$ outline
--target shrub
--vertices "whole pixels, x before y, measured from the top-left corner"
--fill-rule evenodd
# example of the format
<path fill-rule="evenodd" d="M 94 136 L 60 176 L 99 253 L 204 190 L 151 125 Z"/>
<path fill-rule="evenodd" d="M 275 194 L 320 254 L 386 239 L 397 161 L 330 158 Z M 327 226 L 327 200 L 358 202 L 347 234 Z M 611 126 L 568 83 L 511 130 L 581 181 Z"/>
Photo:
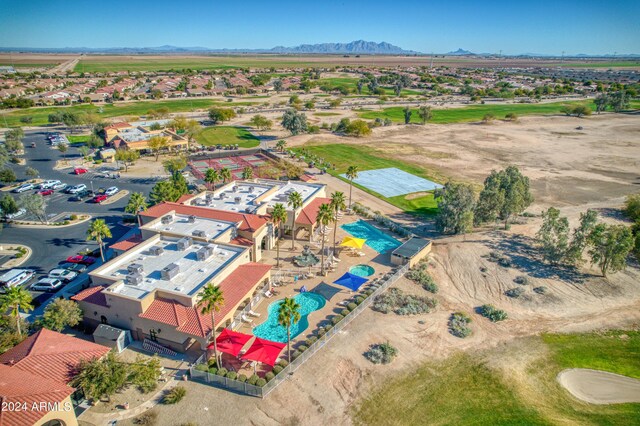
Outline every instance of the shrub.
<path fill-rule="evenodd" d="M 430 312 L 437 304 L 436 300 L 418 296 L 406 294 L 401 290 L 396 288 L 392 288 L 387 292 L 376 297 L 372 306 L 373 310 L 383 313 L 393 312 L 399 315 L 412 315 L 426 313 Z"/>
<path fill-rule="evenodd" d="M 324 336 L 325 332 L 325 329 L 322 327 L 317 330 L 317 336 L 320 337 Z"/>
<path fill-rule="evenodd" d="M 297 349 L 301 352 L 303 352 L 307 350 L 309 348 L 305 345 L 299 345 Z"/>
<path fill-rule="evenodd" d="M 238 375 L 237 374 L 235 371 L 229 371 L 226 375 L 225 377 L 234 380 L 236 380 Z"/>
<path fill-rule="evenodd" d="M 279 361 L 278 364 L 280 366 L 283 368 L 287 367 L 289 364 L 289 362 L 287 360 L 283 359 Z"/>
<path fill-rule="evenodd" d="M 355 303 L 359 304 L 358 305 L 362 303 L 362 302 L 366 299 L 361 296 L 357 296 L 355 299 Z"/>
<path fill-rule="evenodd" d="M 512 264 L 511 260 L 507 257 L 502 257 L 498 260 L 498 264 L 503 267 L 507 268 L 511 266 Z"/>
<path fill-rule="evenodd" d="M 183 399 L 186 394 L 186 389 L 182 386 L 176 386 L 167 393 L 162 400 L 163 404 L 175 404 L 179 402 Z"/>
<path fill-rule="evenodd" d="M 267 382 L 271 380 L 275 377 L 275 374 L 273 372 L 270 372 L 266 373 L 264 378 Z"/>
<path fill-rule="evenodd" d="M 448 323 L 449 331 L 454 336 L 462 338 L 468 337 L 472 332 L 468 325 L 472 321 L 469 316 L 462 312 L 456 312 L 451 315 Z"/>
<path fill-rule="evenodd" d="M 93 162 L 97 165 L 102 164 L 103 160 L 99 159 L 97 160 L 96 160 Z"/>
<path fill-rule="evenodd" d="M 334 315 L 331 319 L 332 324 L 335 325 L 339 322 L 344 318 L 344 316 L 340 314 Z"/>
<path fill-rule="evenodd" d="M 346 309 L 341 310 L 340 314 L 343 318 L 344 317 L 350 313 L 350 310 L 345 308 Z"/>
<path fill-rule="evenodd" d="M 213 368 L 217 367 L 215 358 L 210 358 L 208 361 L 209 368 L 210 367 L 215 367 Z"/>
<path fill-rule="evenodd" d="M 292 359 L 295 359 L 299 357 L 302 353 L 301 351 L 297 350 L 295 350 L 292 354 Z"/>
<path fill-rule="evenodd" d="M 517 121 L 518 118 L 516 114 L 512 112 L 505 114 L 505 119 L 508 121 Z"/>
<path fill-rule="evenodd" d="M 217 374 L 218 369 L 214 367 L 210 367 L 208 370 L 209 373 L 212 374 Z"/>
<path fill-rule="evenodd" d="M 225 368 L 219 368 L 216 374 L 224 377 L 228 372 L 229 371 Z"/>
<path fill-rule="evenodd" d="M 240 374 L 237 378 L 237 380 L 243 383 L 247 381 L 248 379 L 246 375 L 242 374 Z"/>
<path fill-rule="evenodd" d="M 352 302 L 347 305 L 347 309 L 350 311 L 353 311 L 357 306 L 357 304 Z"/>
<path fill-rule="evenodd" d="M 333 327 L 333 324 L 328 324 L 324 326 L 325 333 L 330 331 Z"/>
<path fill-rule="evenodd" d="M 533 291 L 538 294 L 545 294 L 547 291 L 547 287 L 545 286 L 534 287 Z"/>
<path fill-rule="evenodd" d="M 251 385 L 255 385 L 257 381 L 260 378 L 255 374 L 254 374 L 250 376 L 247 382 L 247 383 Z"/>
<path fill-rule="evenodd" d="M 199 364 L 197 365 L 196 365 L 195 369 L 199 371 L 208 372 L 208 366 L 205 364 Z"/>
<path fill-rule="evenodd" d="M 515 284 L 526 285 L 530 284 L 528 277 L 524 276 L 519 276 L 514 279 Z"/>
<path fill-rule="evenodd" d="M 75 214 L 73 214 L 70 216 L 70 220 L 77 220 L 78 218 L 79 217 Z"/>
<path fill-rule="evenodd" d="M 274 374 L 275 375 L 279 374 L 283 369 L 283 367 L 282 367 L 278 365 L 274 366 L 272 370 Z"/>
<path fill-rule="evenodd" d="M 151 426 L 156 424 L 157 422 L 157 412 L 151 410 L 144 413 L 133 419 L 133 423 L 137 425 L 142 425 Z"/>
<path fill-rule="evenodd" d="M 495 322 L 501 321 L 507 319 L 507 313 L 504 311 L 496 308 L 492 305 L 488 304 L 484 304 L 479 309 L 479 313 L 483 316 L 489 319 L 490 321 Z"/>
<path fill-rule="evenodd" d="M 262 387 L 266 385 L 267 381 L 265 379 L 261 378 L 260 378 L 256 381 L 255 385 L 259 387 Z"/>
<path fill-rule="evenodd" d="M 315 343 L 318 339 L 316 336 L 312 336 L 307 339 L 306 338 L 305 344 L 306 346 L 310 346 Z"/>
<path fill-rule="evenodd" d="M 387 342 L 380 344 L 374 344 L 369 347 L 369 350 L 364 353 L 365 358 L 375 364 L 386 364 L 390 363 L 397 354 L 397 349 Z"/>
<path fill-rule="evenodd" d="M 512 298 L 518 298 L 524 294 L 525 290 L 521 287 L 518 287 L 510 289 L 506 291 L 505 290 L 505 295 Z"/>

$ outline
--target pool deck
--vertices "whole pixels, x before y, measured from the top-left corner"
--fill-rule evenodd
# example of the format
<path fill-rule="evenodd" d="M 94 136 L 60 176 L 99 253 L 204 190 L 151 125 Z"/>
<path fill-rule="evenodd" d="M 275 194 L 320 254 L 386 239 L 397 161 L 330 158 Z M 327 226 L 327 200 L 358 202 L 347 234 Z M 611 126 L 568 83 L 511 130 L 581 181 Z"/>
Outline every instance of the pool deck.
<path fill-rule="evenodd" d="M 270 303 L 276 300 L 297 295 L 304 285 L 309 291 L 321 283 L 325 283 L 340 290 L 327 301 L 324 307 L 308 315 L 309 327 L 292 340 L 291 345 L 292 351 L 315 333 L 318 327 L 331 323 L 328 317 L 338 314 L 346 308 L 339 303 L 358 296 L 367 283 L 357 292 L 353 292 L 346 288 L 332 283 L 346 272 L 353 266 L 362 264 L 372 266 L 375 270 L 374 274 L 367 278 L 372 280 L 386 274 L 395 266 L 391 264 L 390 257 L 391 252 L 381 254 L 365 244 L 361 250 L 366 255 L 361 257 L 348 255 L 348 249 L 340 250 L 338 245 L 338 257 L 340 261 L 333 270 L 329 272 L 323 277 L 316 275 L 311 278 L 300 279 L 295 283 L 293 275 L 306 273 L 309 268 L 298 268 L 292 264 L 293 257 L 301 253 L 304 245 L 309 244 L 309 236 L 301 230 L 297 236 L 295 250 L 291 252 L 291 242 L 290 237 L 285 237 L 280 244 L 281 271 L 287 271 L 290 275 L 284 277 L 282 285 L 274 288 L 277 293 L 274 297 L 263 299 L 253 310 L 261 316 L 253 319 L 253 324 L 244 323 L 235 330 L 252 335 L 252 327 L 260 324 L 265 321 L 268 314 L 267 310 Z M 222 363 L 230 362 L 239 374 L 253 375 L 253 367 L 242 363 L 225 354 Z M 353 222 L 360 218 L 355 215 L 345 215 L 339 223 L 336 235 L 336 240 L 339 244 L 348 233 L 340 228 L 341 224 Z M 276 249 L 263 252 L 262 262 L 276 265 Z M 269 371 L 271 367 L 263 368 L 259 363 L 257 369 L 259 376 Z M 326 247 L 331 246 L 333 239 L 333 228 L 327 238 Z M 278 279 L 278 269 L 274 267 L 272 274 L 272 280 Z M 379 228 L 388 235 L 400 240 L 400 238 L 389 231 Z M 312 246 L 312 251 L 320 256 L 320 248 Z M 287 359 L 287 348 L 281 354 L 280 359 Z M 315 267 L 314 271 L 319 271 L 319 267 Z"/>

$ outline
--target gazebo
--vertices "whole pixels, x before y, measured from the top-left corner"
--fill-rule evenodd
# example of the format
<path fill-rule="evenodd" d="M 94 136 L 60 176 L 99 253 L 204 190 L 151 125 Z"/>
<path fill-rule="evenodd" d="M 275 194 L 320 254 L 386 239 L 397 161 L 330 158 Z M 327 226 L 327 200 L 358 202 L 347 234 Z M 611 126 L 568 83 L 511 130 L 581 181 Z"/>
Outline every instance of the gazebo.
<path fill-rule="evenodd" d="M 346 287 L 353 291 L 357 291 L 364 283 L 368 281 L 368 279 L 363 277 L 346 272 L 344 275 L 332 283 Z"/>
<path fill-rule="evenodd" d="M 286 347 L 286 343 L 274 342 L 256 337 L 251 346 L 243 356 L 242 359 L 255 361 L 274 366 L 282 350 Z"/>
<path fill-rule="evenodd" d="M 246 344 L 254 336 L 242 333 L 240 333 L 226 328 L 216 337 L 217 350 L 235 356 L 237 356 Z M 214 347 L 213 342 L 206 348 L 213 349 Z"/>

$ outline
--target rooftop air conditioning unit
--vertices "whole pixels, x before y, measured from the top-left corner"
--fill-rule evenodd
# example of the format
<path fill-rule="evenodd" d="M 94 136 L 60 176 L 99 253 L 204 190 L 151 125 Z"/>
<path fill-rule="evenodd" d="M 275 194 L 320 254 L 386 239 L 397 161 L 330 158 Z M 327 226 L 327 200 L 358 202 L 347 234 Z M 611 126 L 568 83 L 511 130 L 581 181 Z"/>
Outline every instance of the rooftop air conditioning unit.
<path fill-rule="evenodd" d="M 179 274 L 180 270 L 179 265 L 175 264 L 176 263 L 171 263 L 161 270 L 161 276 L 163 280 L 167 280 L 168 281 L 172 279 Z"/>
<path fill-rule="evenodd" d="M 203 230 L 195 230 L 192 232 L 192 236 L 196 237 L 205 238 L 206 238 L 206 232 Z"/>
<path fill-rule="evenodd" d="M 250 186 L 248 190 L 249 193 L 253 193 L 255 189 L 254 186 Z"/>
<path fill-rule="evenodd" d="M 251 213 L 251 211 L 252 211 L 250 207 L 246 207 L 248 208 L 245 208 L 245 212 L 247 213 Z"/>
<path fill-rule="evenodd" d="M 143 265 L 135 263 L 131 263 L 127 268 L 127 271 L 130 273 L 141 274 L 143 271 Z"/>
<path fill-rule="evenodd" d="M 207 193 L 205 197 L 207 203 L 209 203 L 214 199 L 214 195 L 210 193 Z"/>
<path fill-rule="evenodd" d="M 188 237 L 184 237 L 177 241 L 177 248 L 182 251 L 185 250 L 191 246 L 193 241 L 192 238 Z"/>
<path fill-rule="evenodd" d="M 138 285 L 142 283 L 143 279 L 142 275 L 135 273 L 131 273 L 126 276 L 126 283 L 130 285 Z"/>
<path fill-rule="evenodd" d="M 164 224 L 168 224 L 172 222 L 173 220 L 173 216 L 171 215 L 166 215 L 161 218 L 161 223 Z"/>
<path fill-rule="evenodd" d="M 164 251 L 163 247 L 158 246 L 154 246 L 149 249 L 150 254 L 157 256 L 163 253 Z"/>
<path fill-rule="evenodd" d="M 240 204 L 242 199 L 240 198 L 242 197 L 235 197 L 234 200 L 235 204 Z"/>
<path fill-rule="evenodd" d="M 213 255 L 214 250 L 212 246 L 208 245 L 207 245 L 198 250 L 196 253 L 197 258 L 199 261 L 203 261 L 207 259 L 211 256 Z"/>
<path fill-rule="evenodd" d="M 188 218 L 188 222 L 191 223 L 195 223 L 196 219 L 196 216 L 192 215 L 191 214 Z"/>

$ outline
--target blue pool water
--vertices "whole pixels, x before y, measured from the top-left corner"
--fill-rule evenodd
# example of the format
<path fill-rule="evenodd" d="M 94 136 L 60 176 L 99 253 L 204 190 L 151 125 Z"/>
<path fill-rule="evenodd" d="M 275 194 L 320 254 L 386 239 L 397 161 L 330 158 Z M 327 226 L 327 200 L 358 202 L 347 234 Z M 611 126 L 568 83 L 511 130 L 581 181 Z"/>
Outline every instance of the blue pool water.
<path fill-rule="evenodd" d="M 374 274 L 376 270 L 372 267 L 368 265 L 355 265 L 349 269 L 349 273 L 362 277 L 368 277 Z"/>
<path fill-rule="evenodd" d="M 342 225 L 340 227 L 350 234 L 357 238 L 366 239 L 366 245 L 367 245 L 379 253 L 385 253 L 400 246 L 402 243 L 394 238 L 374 227 L 363 220 L 358 220 L 358 221 Z"/>
<path fill-rule="evenodd" d="M 278 324 L 278 309 L 282 303 L 282 299 L 270 304 L 268 308 L 268 316 L 267 320 L 253 329 L 253 334 L 258 337 L 272 341 L 279 342 L 287 342 L 287 333 L 286 328 Z M 291 326 L 291 340 L 308 328 L 308 315 L 312 312 L 322 308 L 326 302 L 325 298 L 319 294 L 304 292 L 293 297 L 300 306 L 300 313 L 301 317 L 299 321 Z"/>

